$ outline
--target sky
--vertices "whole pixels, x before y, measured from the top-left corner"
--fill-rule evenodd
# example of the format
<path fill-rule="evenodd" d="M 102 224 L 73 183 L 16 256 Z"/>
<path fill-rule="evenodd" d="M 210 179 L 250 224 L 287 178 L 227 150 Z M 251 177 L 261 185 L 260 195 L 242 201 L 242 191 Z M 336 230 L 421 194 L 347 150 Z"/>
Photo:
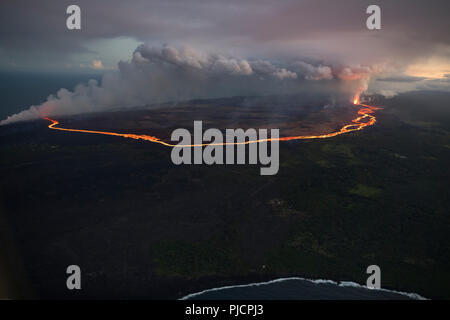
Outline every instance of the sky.
<path fill-rule="evenodd" d="M 119 73 L 119 83 L 127 87 L 135 86 L 139 72 L 159 73 L 161 77 L 153 79 L 147 84 L 161 88 L 161 83 L 175 80 L 166 74 L 176 75 L 183 98 L 190 98 L 185 93 L 193 88 L 180 82 L 180 70 L 202 70 L 202 75 L 197 74 L 196 78 L 218 79 L 217 72 L 242 76 L 246 83 L 251 79 L 249 87 L 259 86 L 253 78 L 267 79 L 267 73 L 279 80 L 314 81 L 344 82 L 358 80 L 363 89 L 391 96 L 401 91 L 414 90 L 450 90 L 450 21 L 448 17 L 450 6 L 449 0 L 392 0 L 376 1 L 354 0 L 239 0 L 222 1 L 212 0 L 141 0 L 121 1 L 79 0 L 75 2 L 81 9 L 81 30 L 68 30 L 66 26 L 66 9 L 73 1 L 33 1 L 16 0 L 0 2 L 0 71 L 16 72 L 67 73 Z M 376 3 L 381 9 L 381 30 L 369 30 L 366 26 L 366 7 Z M 129 95 L 129 101 L 120 100 L 121 104 L 148 103 L 154 101 L 156 93 L 141 100 L 142 89 Z M 106 90 L 102 84 L 86 84 L 87 90 L 98 87 L 107 92 L 118 83 Z M 234 80 L 226 79 L 224 87 L 226 92 L 235 92 L 228 87 Z M 142 66 L 146 63 L 156 65 L 156 70 Z M 162 100 L 175 97 L 173 92 L 164 96 Z M 192 81 L 192 71 L 189 73 L 185 81 Z M 107 75 L 109 81 L 116 76 Z M 282 86 L 274 82 L 271 86 Z"/>

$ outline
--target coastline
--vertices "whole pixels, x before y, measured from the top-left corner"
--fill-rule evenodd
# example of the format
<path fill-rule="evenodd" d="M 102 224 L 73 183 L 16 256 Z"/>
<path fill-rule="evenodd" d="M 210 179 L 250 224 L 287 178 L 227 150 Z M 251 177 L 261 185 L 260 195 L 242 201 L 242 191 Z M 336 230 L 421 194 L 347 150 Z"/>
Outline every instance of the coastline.
<path fill-rule="evenodd" d="M 327 279 L 314 279 L 295 276 L 289 277 L 284 277 L 266 280 L 249 282 L 247 283 L 240 283 L 231 285 L 227 285 L 210 288 L 188 294 L 178 299 L 179 300 L 189 300 L 207 293 L 214 292 L 231 289 L 239 288 L 260 287 L 269 285 L 277 283 L 285 282 L 295 280 L 303 281 L 315 284 L 326 284 L 333 285 L 337 287 L 355 288 L 362 289 L 371 290 L 395 294 L 414 300 L 429 300 L 429 299 L 417 293 L 400 291 L 383 288 L 377 289 L 370 289 L 365 286 L 352 281 L 338 281 Z"/>

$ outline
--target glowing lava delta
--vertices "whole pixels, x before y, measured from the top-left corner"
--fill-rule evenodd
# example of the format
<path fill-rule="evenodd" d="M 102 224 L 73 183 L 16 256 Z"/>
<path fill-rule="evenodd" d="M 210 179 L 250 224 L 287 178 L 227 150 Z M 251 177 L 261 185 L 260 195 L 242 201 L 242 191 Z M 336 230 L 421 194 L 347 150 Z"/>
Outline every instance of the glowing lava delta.
<path fill-rule="evenodd" d="M 256 143 L 275 140 L 282 141 L 300 140 L 330 138 L 342 134 L 363 129 L 364 127 L 373 125 L 376 121 L 376 117 L 372 114 L 381 108 L 376 107 L 360 103 L 357 95 L 352 103 L 361 107 L 358 111 L 358 117 L 352 120 L 352 122 L 343 126 L 340 130 L 320 135 L 290 136 L 284 137 L 253 140 L 242 142 L 234 142 L 230 143 L 225 142 L 219 143 L 189 144 L 185 145 L 175 144 L 163 141 L 158 138 L 153 136 L 111 132 L 87 130 L 63 128 L 56 126 L 60 123 L 58 121 L 47 117 L 46 119 L 52 123 L 48 126 L 51 129 L 56 130 L 85 133 L 117 136 L 139 140 L 143 140 L 164 145 L 170 147 L 193 147 L 213 145 L 225 145 L 232 144 L 234 145 Z"/>

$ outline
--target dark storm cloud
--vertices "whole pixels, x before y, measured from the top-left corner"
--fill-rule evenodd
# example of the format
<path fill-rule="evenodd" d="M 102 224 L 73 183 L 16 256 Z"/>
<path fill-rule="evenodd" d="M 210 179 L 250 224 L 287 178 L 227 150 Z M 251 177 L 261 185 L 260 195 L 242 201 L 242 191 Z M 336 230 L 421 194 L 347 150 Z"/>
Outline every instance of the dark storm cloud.
<path fill-rule="evenodd" d="M 143 42 L 183 43 L 245 51 L 251 55 L 305 55 L 300 49 L 305 48 L 307 55 L 319 49 L 323 56 L 332 56 L 336 52 L 341 55 L 350 54 L 356 59 L 360 53 L 362 59 L 375 59 L 381 55 L 410 56 L 425 55 L 440 45 L 450 45 L 448 33 L 450 22 L 448 15 L 450 7 L 448 0 L 405 0 L 375 1 L 382 7 L 382 30 L 375 34 L 365 28 L 365 8 L 374 1 L 356 0 L 337 1 L 325 0 L 281 1 L 271 0 L 229 1 L 196 0 L 186 1 L 158 1 L 138 0 L 128 1 L 112 0 L 106 1 L 80 0 L 76 2 L 82 9 L 82 30 L 73 32 L 65 28 L 65 9 L 74 1 L 31 1 L 2 1 L 0 17 L 1 38 L 0 47 L 5 55 L 26 57 L 31 54 L 56 56 L 63 54 L 85 52 L 89 41 L 122 37 L 131 37 Z M 323 44 L 316 44 L 308 50 L 308 44 L 322 40 Z"/>

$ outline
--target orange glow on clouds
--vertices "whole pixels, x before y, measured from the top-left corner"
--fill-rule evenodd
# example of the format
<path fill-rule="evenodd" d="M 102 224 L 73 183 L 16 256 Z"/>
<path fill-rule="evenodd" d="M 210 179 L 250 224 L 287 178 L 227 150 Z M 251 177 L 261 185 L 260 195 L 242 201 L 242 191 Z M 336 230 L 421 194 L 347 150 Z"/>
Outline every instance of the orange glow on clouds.
<path fill-rule="evenodd" d="M 422 61 L 409 66 L 406 71 L 406 75 L 417 77 L 422 77 L 430 79 L 442 79 L 447 77 L 450 73 L 450 60 L 436 57 L 434 57 L 427 60 Z"/>

